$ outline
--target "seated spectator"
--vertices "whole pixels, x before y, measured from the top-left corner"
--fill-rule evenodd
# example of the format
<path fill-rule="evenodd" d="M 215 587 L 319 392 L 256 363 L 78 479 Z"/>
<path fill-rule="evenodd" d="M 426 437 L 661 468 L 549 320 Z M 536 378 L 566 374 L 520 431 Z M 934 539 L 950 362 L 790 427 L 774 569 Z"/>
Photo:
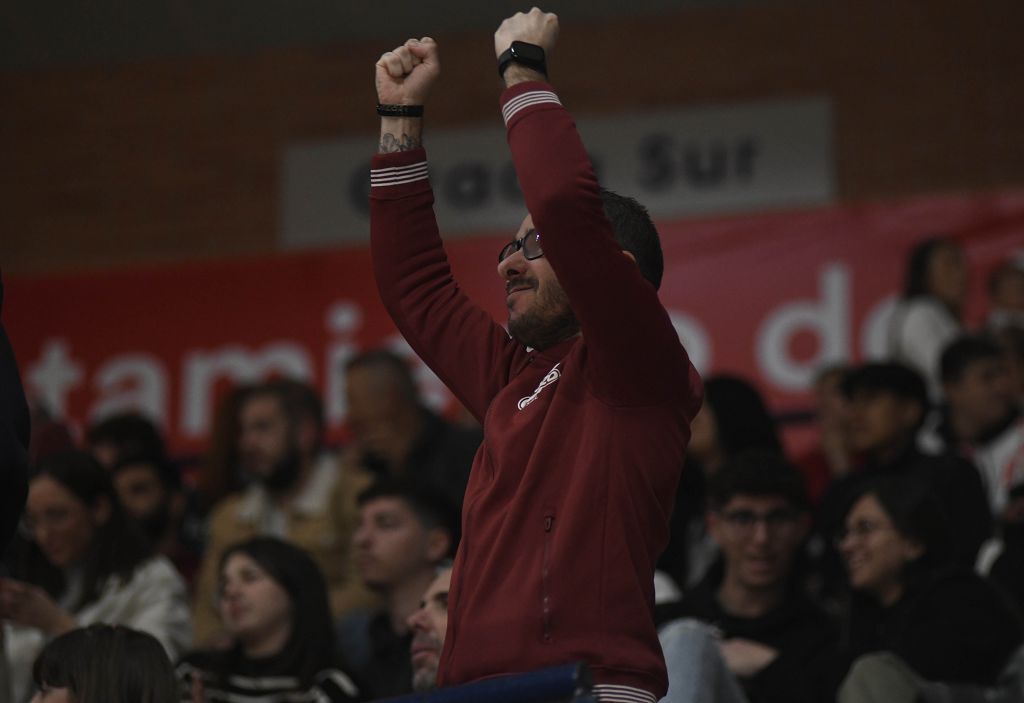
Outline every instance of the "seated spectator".
<path fill-rule="evenodd" d="M 180 473 L 169 461 L 139 457 L 126 456 L 120 459 L 110 470 L 115 490 L 128 518 L 136 523 L 156 550 L 171 561 L 187 583 L 191 583 L 199 564 L 199 545 L 183 537 L 186 498 L 183 489 Z"/>
<path fill-rule="evenodd" d="M 994 684 L 1013 651 L 1021 644 L 1023 628 L 1018 615 L 998 590 L 968 568 L 955 566 L 949 525 L 939 500 L 917 476 L 882 479 L 865 487 L 845 518 L 845 526 L 838 539 L 853 593 L 845 626 L 844 653 L 848 661 L 869 653 L 887 652 L 886 657 L 859 663 L 844 683 L 839 700 L 855 702 L 854 692 L 866 688 L 862 680 L 890 668 L 888 656 L 895 656 L 923 680 L 986 686 Z M 908 691 L 907 702 L 918 700 L 916 691 Z M 886 700 L 896 703 L 895 690 Z"/>
<path fill-rule="evenodd" d="M 992 330 L 1012 326 L 1024 329 L 1024 259 L 1019 254 L 1015 259 L 1007 260 L 995 268 L 988 278 L 987 285 L 990 309 L 986 325 Z"/>
<path fill-rule="evenodd" d="M 432 690 L 436 687 L 437 672 L 447 627 L 447 609 L 452 569 L 450 565 L 445 565 L 439 569 L 435 578 L 424 594 L 419 609 L 409 616 L 407 623 L 413 634 L 410 650 L 413 673 L 412 685 L 415 692 L 420 693 Z"/>
<path fill-rule="evenodd" d="M 770 452 L 742 454 L 719 469 L 709 484 L 708 530 L 721 550 L 721 562 L 679 603 L 668 606 L 658 613 L 660 619 L 674 618 L 662 628 L 661 636 L 669 675 L 668 703 L 690 701 L 697 682 L 726 676 L 734 681 L 718 683 L 727 690 L 741 688 L 751 703 L 816 701 L 819 684 L 813 677 L 817 663 L 834 650 L 839 639 L 836 624 L 804 594 L 798 568 L 800 551 L 810 526 L 810 512 L 801 473 Z M 688 619 L 697 619 L 716 632 L 718 649 L 709 653 L 700 645 L 708 637 Z M 705 662 L 724 660 L 724 665 L 709 671 Z"/>
<path fill-rule="evenodd" d="M 173 666 L 161 644 L 149 634 L 125 627 L 97 624 L 70 631 L 49 642 L 40 653 L 32 668 L 32 677 L 38 691 L 32 703 L 176 703 L 180 700 Z"/>
<path fill-rule="evenodd" d="M 945 402 L 939 426 L 929 438 L 939 449 L 951 451 L 971 460 L 979 471 L 988 496 L 991 511 L 998 521 L 1006 507 L 1009 490 L 1024 482 L 1024 422 L 1014 400 L 1007 362 L 1002 350 L 988 336 L 968 335 L 955 339 L 943 352 L 940 365 Z"/>
<path fill-rule="evenodd" d="M 327 591 L 323 575 L 309 555 L 296 546 L 272 537 L 259 537 L 229 547 L 223 552 L 218 570 L 219 580 L 218 608 L 232 644 L 227 649 L 192 652 L 183 658 L 176 669 L 184 698 L 191 695 L 194 701 L 259 701 L 263 703 L 290 703 L 294 701 L 328 701 L 332 703 L 361 700 L 358 690 L 348 675 L 340 669 L 333 638 Z"/>
<path fill-rule="evenodd" d="M 128 517 L 137 523 L 158 552 L 170 559 L 187 583 L 191 583 L 198 566 L 201 549 L 202 521 L 191 495 L 185 492 L 179 469 L 168 458 L 162 436 L 154 423 L 142 415 L 134 412 L 123 412 L 108 417 L 92 426 L 87 433 L 87 444 L 90 452 L 112 474 L 115 490 Z"/>
<path fill-rule="evenodd" d="M 831 484 L 827 490 L 817 514 L 817 547 L 823 552 L 816 569 L 820 577 L 823 597 L 831 598 L 841 591 L 844 578 L 831 538 L 842 526 L 844 517 L 864 485 L 880 477 L 908 475 L 919 476 L 936 494 L 956 528 L 953 546 L 954 560 L 960 565 L 973 566 L 980 546 L 992 533 L 992 521 L 987 498 L 977 469 L 968 461 L 950 454 L 930 455 L 923 453 L 916 444 L 916 436 L 924 421 L 929 404 L 927 388 L 922 377 L 906 366 L 892 363 L 869 363 L 852 370 L 844 382 L 844 391 L 849 400 L 850 434 L 851 447 L 860 458 L 853 471 Z"/>
<path fill-rule="evenodd" d="M 907 260 L 902 296 L 895 308 L 889 322 L 887 355 L 890 360 L 910 367 L 925 379 L 930 398 L 937 399 L 940 395 L 938 365 L 941 352 L 962 330 L 962 314 L 967 292 L 968 273 L 962 248 L 950 237 L 934 237 L 919 242 L 912 250 Z"/>
<path fill-rule="evenodd" d="M 701 580 L 716 557 L 717 548 L 705 529 L 705 499 L 706 483 L 726 461 L 744 451 L 763 450 L 781 454 L 782 448 L 775 421 L 769 412 L 759 391 L 748 380 L 728 375 L 717 375 L 706 379 L 704 387 L 704 403 L 691 425 L 691 437 L 687 450 L 686 464 L 677 490 L 676 503 L 670 522 L 670 542 L 658 561 L 658 569 L 672 577 L 683 591 Z"/>
<path fill-rule="evenodd" d="M 224 632 L 217 614 L 217 582 L 220 560 L 227 546 L 261 534 L 289 540 L 307 551 L 325 575 L 335 616 L 372 601 L 353 574 L 350 551 L 351 538 L 356 518 L 355 497 L 370 479 L 356 467 L 341 467 L 334 455 L 322 451 L 324 424 L 321 401 L 314 390 L 305 384 L 288 380 L 274 380 L 252 388 L 240 401 L 237 446 L 241 468 L 252 477 L 248 487 L 223 499 L 213 510 L 209 519 L 207 548 L 195 584 L 193 615 L 198 644 L 205 647 L 218 642 Z"/>
<path fill-rule="evenodd" d="M 13 560 L 14 578 L 0 579 L 0 616 L 4 621 L 7 658 L 16 702 L 27 698 L 31 663 L 47 639 L 87 624 L 104 623 L 128 626 L 153 634 L 173 657 L 192 643 L 185 584 L 167 558 L 154 555 L 150 546 L 128 523 L 114 492 L 109 475 L 89 454 L 75 452 L 51 456 L 39 466 L 31 482 L 24 525 L 31 539 L 23 553 Z"/>
<path fill-rule="evenodd" d="M 373 350 L 354 357 L 346 365 L 347 424 L 352 434 L 352 461 L 368 469 L 378 478 L 395 477 L 425 485 L 433 490 L 442 492 L 460 510 L 474 456 L 482 440 L 481 429 L 455 425 L 434 413 L 421 400 L 409 366 L 402 358 L 387 350 Z"/>
<path fill-rule="evenodd" d="M 382 597 L 384 607 L 353 614 L 338 624 L 339 641 L 357 676 L 375 698 L 395 696 L 412 692 L 412 670 L 410 660 L 410 648 L 413 637 L 408 621 L 419 605 L 426 589 L 433 582 L 439 563 L 453 555 L 457 528 L 457 515 L 444 496 L 399 480 L 385 480 L 374 484 L 359 496 L 359 524 L 353 538 L 353 548 L 359 575 L 367 587 Z"/>
<path fill-rule="evenodd" d="M 819 434 L 816 445 L 795 461 L 803 474 L 808 492 L 808 497 L 812 506 L 819 505 L 827 486 L 834 480 L 847 474 L 853 468 L 854 458 L 849 439 L 847 400 L 843 391 L 843 382 L 848 371 L 848 367 L 833 365 L 820 370 L 815 377 L 812 387 L 815 407 L 815 420 Z"/>

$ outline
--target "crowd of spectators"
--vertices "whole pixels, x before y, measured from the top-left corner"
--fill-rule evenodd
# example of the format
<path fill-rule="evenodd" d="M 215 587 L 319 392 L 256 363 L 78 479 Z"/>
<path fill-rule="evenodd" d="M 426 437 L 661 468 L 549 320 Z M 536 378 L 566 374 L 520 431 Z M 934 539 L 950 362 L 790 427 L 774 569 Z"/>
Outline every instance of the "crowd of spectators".
<path fill-rule="evenodd" d="M 155 425 L 135 412 L 106 417 L 90 428 L 79 449 L 67 437 L 29 455 L 24 403 L 6 393 L 0 419 L 5 524 L 27 477 L 27 507 L 4 555 L 0 591 L 0 703 L 36 700 L 357 701 L 430 690 L 434 683 L 445 633 L 451 559 L 459 542 L 459 511 L 481 430 L 453 424 L 425 407 L 405 360 L 378 349 L 356 357 L 346 366 L 349 442 L 338 451 L 326 445 L 322 400 L 307 384 L 280 378 L 238 387 L 224 397 L 200 474 L 186 482 Z M 823 367 L 812 386 L 818 441 L 788 457 L 783 431 L 752 380 L 721 373 L 705 378 L 705 404 L 696 418 L 672 519 L 671 542 L 660 560 L 654 611 L 671 680 L 667 700 L 761 703 L 976 700 L 1024 679 L 1024 268 L 1010 261 L 991 275 L 986 326 L 967 331 L 962 318 L 968 265 L 953 239 L 923 242 L 910 256 L 903 296 L 891 321 L 889 358 Z M 0 376 L 9 389 L 18 378 L 4 338 L 0 338 Z"/>

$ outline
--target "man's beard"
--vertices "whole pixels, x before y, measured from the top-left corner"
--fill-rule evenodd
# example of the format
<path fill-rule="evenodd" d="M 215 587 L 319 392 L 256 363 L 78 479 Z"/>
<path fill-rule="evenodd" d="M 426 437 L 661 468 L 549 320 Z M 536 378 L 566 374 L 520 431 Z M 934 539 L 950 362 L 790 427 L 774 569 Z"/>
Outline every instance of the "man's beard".
<path fill-rule="evenodd" d="M 294 486 L 300 475 L 303 463 L 301 453 L 296 442 L 290 442 L 285 453 L 274 465 L 271 471 L 261 482 L 270 493 L 280 494 L 285 492 Z"/>
<path fill-rule="evenodd" d="M 543 350 L 575 335 L 579 330 L 579 323 L 569 304 L 567 297 L 562 289 L 555 284 L 549 283 L 547 288 L 542 291 L 534 282 L 535 300 L 533 306 L 514 319 L 509 320 L 509 333 L 520 342 L 534 349 Z M 513 281 L 510 285 L 517 283 Z"/>

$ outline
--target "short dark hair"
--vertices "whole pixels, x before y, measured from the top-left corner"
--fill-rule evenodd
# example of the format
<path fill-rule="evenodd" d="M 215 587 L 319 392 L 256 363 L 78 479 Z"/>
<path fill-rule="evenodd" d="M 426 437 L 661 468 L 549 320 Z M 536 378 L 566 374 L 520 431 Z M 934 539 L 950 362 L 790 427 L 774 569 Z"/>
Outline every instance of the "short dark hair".
<path fill-rule="evenodd" d="M 994 340 L 987 336 L 978 334 L 962 335 L 945 347 L 940 358 L 940 378 L 943 383 L 956 383 L 960 381 L 967 370 L 972 364 L 984 360 L 1004 358 L 1003 352 Z"/>
<path fill-rule="evenodd" d="M 175 703 L 180 700 L 178 686 L 173 667 L 162 645 L 152 635 L 122 626 L 95 624 L 84 628 L 72 630 L 50 641 L 39 654 L 33 665 L 32 676 L 37 687 L 69 688 L 74 700 L 89 703 L 100 701 L 107 703 Z"/>
<path fill-rule="evenodd" d="M 460 516 L 457 508 L 443 492 L 433 486 L 420 482 L 386 476 L 377 480 L 357 496 L 357 504 L 360 509 L 371 501 L 380 498 L 395 498 L 403 501 L 415 515 L 417 519 L 426 530 L 441 529 L 449 534 L 452 543 L 447 556 L 453 556 L 460 537 Z"/>
<path fill-rule="evenodd" d="M 918 372 L 903 364 L 895 362 L 874 362 L 864 364 L 851 370 L 846 376 L 843 382 L 843 391 L 847 398 L 851 398 L 860 393 L 881 392 L 888 393 L 904 399 L 918 402 L 922 407 L 922 415 L 927 412 L 930 402 L 926 383 Z"/>
<path fill-rule="evenodd" d="M 87 442 L 90 447 L 100 444 L 112 444 L 116 450 L 118 461 L 130 454 L 140 460 L 163 461 L 165 457 L 165 445 L 160 432 L 154 422 L 137 412 L 122 412 L 108 417 L 91 426 L 87 432 Z"/>
<path fill-rule="evenodd" d="M 296 545 L 274 537 L 257 537 L 230 546 L 224 552 L 220 560 L 219 574 L 231 555 L 243 554 L 255 561 L 288 595 L 291 602 L 291 632 L 283 651 L 274 658 L 274 670 L 264 672 L 268 675 L 289 675 L 298 677 L 304 686 L 310 686 L 319 671 L 335 666 L 335 644 L 327 586 L 322 572 L 309 554 Z M 240 649 L 236 648 L 215 657 L 216 674 L 225 677 L 234 672 L 233 667 L 242 656 Z"/>
<path fill-rule="evenodd" d="M 408 363 L 396 353 L 388 349 L 381 348 L 365 351 L 348 360 L 345 366 L 346 375 L 357 369 L 371 369 L 383 372 L 394 385 L 404 399 L 415 404 L 420 404 L 418 388 Z"/>
<path fill-rule="evenodd" d="M 296 427 L 305 420 L 313 420 L 317 431 L 317 442 L 322 443 L 326 430 L 323 403 L 318 393 L 307 383 L 295 379 L 285 378 L 278 378 L 248 387 L 239 403 L 239 410 L 253 397 L 269 396 L 276 399 L 292 428 Z"/>
<path fill-rule="evenodd" d="M 742 377 L 726 374 L 718 374 L 706 379 L 704 386 L 705 402 L 713 413 L 717 427 L 717 441 L 726 456 L 749 450 L 758 449 L 782 453 L 782 447 L 775 418 L 771 414 L 758 388 L 750 381 Z"/>
<path fill-rule="evenodd" d="M 708 489 L 709 506 L 715 510 L 720 510 L 739 494 L 762 497 L 780 497 L 787 501 L 792 508 L 802 512 L 810 509 L 804 480 L 799 470 L 777 453 L 760 450 L 754 450 L 741 453 L 725 462 L 710 479 Z"/>
<path fill-rule="evenodd" d="M 932 294 L 928 284 L 928 272 L 931 261 L 936 252 L 944 248 L 958 248 L 956 243 L 950 236 L 933 236 L 917 243 L 911 250 L 907 260 L 904 274 L 903 299 L 908 300 L 913 298 Z"/>
<path fill-rule="evenodd" d="M 664 269 L 664 261 L 658 233 L 646 208 L 633 198 L 621 195 L 602 188 L 600 194 L 605 215 L 611 224 L 616 241 L 622 249 L 633 254 L 643 277 L 651 283 L 655 289 L 660 288 Z"/>

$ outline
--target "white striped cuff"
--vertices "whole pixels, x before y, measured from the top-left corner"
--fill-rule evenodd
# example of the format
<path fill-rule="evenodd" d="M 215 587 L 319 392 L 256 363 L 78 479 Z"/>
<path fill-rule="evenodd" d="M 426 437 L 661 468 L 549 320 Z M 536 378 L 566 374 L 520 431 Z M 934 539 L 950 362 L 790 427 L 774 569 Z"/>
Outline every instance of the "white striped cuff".
<path fill-rule="evenodd" d="M 406 166 L 371 169 L 370 175 L 371 187 L 378 187 L 399 185 L 428 179 L 428 165 L 426 160 L 418 163 Z"/>
<path fill-rule="evenodd" d="M 597 700 L 601 702 L 618 703 L 657 703 L 656 697 L 647 691 L 638 688 L 621 685 L 603 684 L 593 685 L 593 692 Z"/>
<path fill-rule="evenodd" d="M 504 105 L 502 109 L 502 114 L 504 121 L 507 127 L 513 116 L 521 110 L 533 105 L 545 103 L 549 103 L 561 105 L 559 98 L 553 91 L 531 91 L 522 94 L 511 100 Z"/>

